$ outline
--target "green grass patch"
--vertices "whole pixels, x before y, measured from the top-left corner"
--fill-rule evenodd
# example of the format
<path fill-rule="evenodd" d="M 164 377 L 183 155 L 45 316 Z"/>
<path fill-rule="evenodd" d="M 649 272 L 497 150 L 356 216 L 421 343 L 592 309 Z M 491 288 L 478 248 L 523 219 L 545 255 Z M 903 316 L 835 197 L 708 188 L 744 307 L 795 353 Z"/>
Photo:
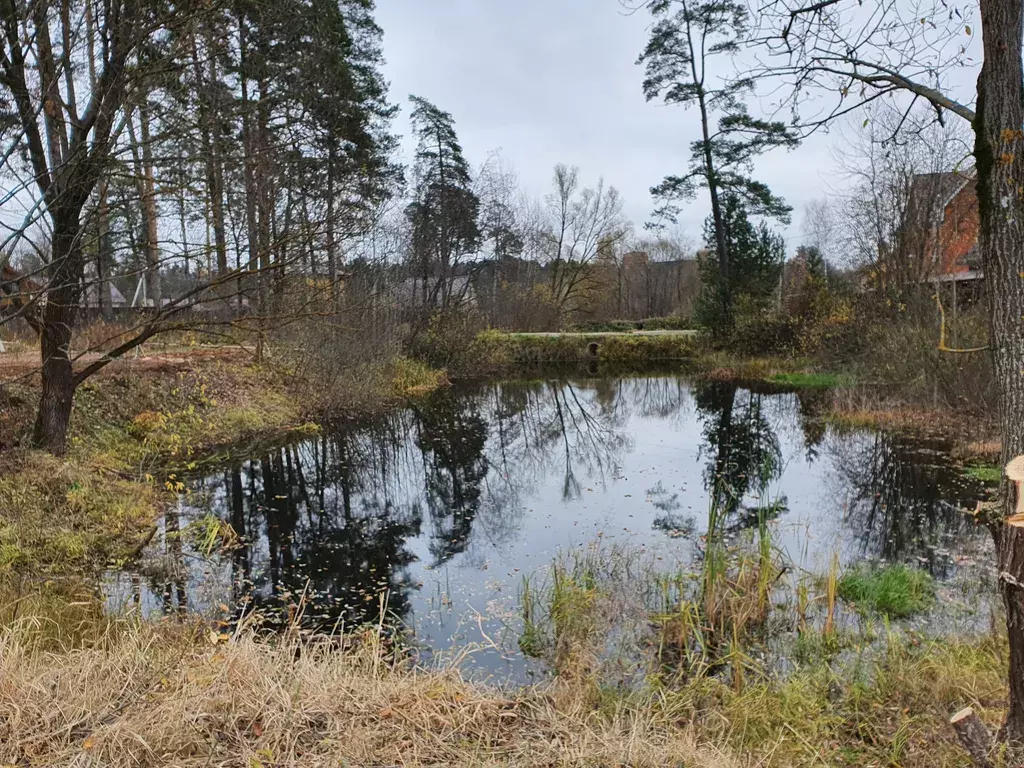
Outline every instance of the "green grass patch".
<path fill-rule="evenodd" d="M 994 465 L 977 463 L 972 463 L 963 467 L 964 474 L 977 480 L 988 486 L 998 486 L 1002 480 L 1003 472 L 999 466 Z"/>
<path fill-rule="evenodd" d="M 782 372 L 773 373 L 765 378 L 768 382 L 788 387 L 799 388 L 844 388 L 853 386 L 855 382 L 854 377 L 848 374 L 805 372 Z"/>
<path fill-rule="evenodd" d="M 864 611 L 872 611 L 898 618 L 904 618 L 927 610 L 934 599 L 935 591 L 933 578 L 924 571 L 899 564 L 878 568 L 860 567 L 842 576 L 838 584 L 838 597 Z"/>
<path fill-rule="evenodd" d="M 152 483 L 135 482 L 72 459 L 59 459 L 40 451 L 29 451 L 6 457 L 0 488 L 0 579 L 15 572 L 40 572 L 50 575 L 94 571 L 131 555 L 146 537 L 160 508 L 158 488 Z"/>

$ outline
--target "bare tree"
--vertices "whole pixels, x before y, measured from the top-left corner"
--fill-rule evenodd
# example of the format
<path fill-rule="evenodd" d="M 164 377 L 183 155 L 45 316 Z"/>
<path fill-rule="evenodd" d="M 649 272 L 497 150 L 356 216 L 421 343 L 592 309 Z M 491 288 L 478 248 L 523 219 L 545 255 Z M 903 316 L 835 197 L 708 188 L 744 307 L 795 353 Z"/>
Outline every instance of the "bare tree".
<path fill-rule="evenodd" d="M 617 261 L 618 269 L 616 292 L 617 317 L 639 320 L 676 314 L 689 314 L 700 289 L 700 282 L 692 242 L 679 228 L 671 228 L 655 238 L 642 238 L 630 241 Z"/>
<path fill-rule="evenodd" d="M 816 248 L 822 259 L 827 263 L 830 258 L 835 258 L 838 254 L 834 252 L 836 247 L 837 231 L 837 211 L 827 198 L 818 198 L 807 203 L 804 210 L 802 229 L 803 240 L 808 246 Z"/>
<path fill-rule="evenodd" d="M 918 110 L 908 115 L 895 111 L 886 104 L 870 107 L 871 115 L 866 126 L 844 132 L 844 142 L 835 154 L 848 185 L 839 208 L 839 231 L 850 266 L 863 270 L 874 286 L 886 292 L 898 293 L 927 282 L 940 266 L 937 259 L 938 231 L 946 204 L 953 195 L 971 181 L 963 162 L 968 152 L 968 129 L 959 122 L 943 127 Z"/>
<path fill-rule="evenodd" d="M 533 236 L 539 255 L 549 271 L 551 299 L 560 317 L 568 316 L 585 308 L 598 276 L 594 268 L 600 257 L 619 244 L 628 233 L 629 226 L 622 212 L 622 201 L 615 187 L 606 187 L 601 179 L 595 188 L 580 188 L 579 168 L 559 164 L 554 168 L 553 191 L 544 198 L 542 218 Z"/>
<path fill-rule="evenodd" d="M 1024 2 L 1020 0 L 982 0 L 975 6 L 952 7 L 943 0 L 861 2 L 857 0 L 763 0 L 761 11 L 763 75 L 783 80 L 790 88 L 790 104 L 799 120 L 811 128 L 888 96 L 902 96 L 901 105 L 920 100 L 930 105 L 940 119 L 951 113 L 972 125 L 979 205 L 979 243 L 990 306 L 990 346 L 997 378 L 1004 465 L 1024 452 L 1024 307 L 1024 196 L 1018 192 L 1024 175 L 1024 61 Z M 1002 734 L 1011 744 L 1024 744 L 1024 577 L 1024 520 L 1014 517 L 1014 493 L 1008 480 L 1003 482 L 1003 515 L 990 521 L 999 554 L 1000 587 L 1006 608 L 1010 651 L 1009 680 L 1010 704 Z M 975 7 L 980 15 L 982 57 L 976 92 L 960 100 L 949 87 L 950 72 L 972 59 L 967 44 L 975 39 L 970 15 Z M 823 93 L 831 94 L 828 106 L 807 116 L 808 97 Z"/>
<path fill-rule="evenodd" d="M 5 158 L 12 177 L 24 180 L 14 194 L 34 198 L 28 225 L 17 228 L 14 239 L 45 231 L 51 244 L 44 272 L 48 287 L 40 322 L 42 392 L 34 434 L 35 443 L 56 453 L 63 452 L 76 380 L 68 350 L 81 298 L 86 258 L 83 246 L 82 212 L 100 179 L 126 115 L 125 108 L 141 74 L 136 64 L 137 52 L 168 19 L 152 18 L 153 6 L 133 0 L 117 0 L 92 6 L 88 30 L 78 7 L 72 9 L 70 2 L 42 1 L 30 4 L 10 4 L 0 16 L 0 86 L 16 108 L 16 138 Z M 86 65 L 97 73 L 93 82 L 81 82 L 75 75 L 75 67 Z M 28 168 L 13 167 L 23 151 Z"/>

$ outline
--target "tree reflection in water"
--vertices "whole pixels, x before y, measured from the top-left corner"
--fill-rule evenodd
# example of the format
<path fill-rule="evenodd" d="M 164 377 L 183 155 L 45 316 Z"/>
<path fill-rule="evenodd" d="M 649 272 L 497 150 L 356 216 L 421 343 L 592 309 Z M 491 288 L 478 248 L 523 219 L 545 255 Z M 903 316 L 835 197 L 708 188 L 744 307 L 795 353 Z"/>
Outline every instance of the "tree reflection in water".
<path fill-rule="evenodd" d="M 961 475 L 951 461 L 943 443 L 884 433 L 870 435 L 847 436 L 835 435 L 827 443 L 835 468 L 835 496 L 846 500 L 846 524 L 851 531 L 862 555 L 895 562 L 913 559 L 922 564 L 937 578 L 948 578 L 955 567 L 947 549 L 955 538 L 963 536 L 972 527 L 961 509 L 971 509 L 985 494 L 981 485 Z"/>
<path fill-rule="evenodd" d="M 219 592 L 208 603 L 231 602 L 236 613 L 260 613 L 271 627 L 291 619 L 301 601 L 303 623 L 321 630 L 378 621 L 382 594 L 387 594 L 388 610 L 405 623 L 419 626 L 417 612 L 434 611 L 433 594 L 416 597 L 422 582 L 454 581 L 482 593 L 490 576 L 481 573 L 490 559 L 526 557 L 536 552 L 512 547 L 525 542 L 540 549 L 576 545 L 594 506 L 582 503 L 584 486 L 599 490 L 620 483 L 620 501 L 600 513 L 620 517 L 624 529 L 636 532 L 634 520 L 647 518 L 643 533 L 653 543 L 694 534 L 697 524 L 687 510 L 698 502 L 680 489 L 701 483 L 724 514 L 726 536 L 757 524 L 771 495 L 787 489 L 781 469 L 792 466 L 806 515 L 807 489 L 829 488 L 821 521 L 868 555 L 899 559 L 920 554 L 940 576 L 945 562 L 937 553 L 946 531 L 959 529 L 961 518 L 949 502 L 967 504 L 978 489 L 958 483 L 946 459 L 929 454 L 917 444 L 882 435 L 835 434 L 816 416 L 827 403 L 819 393 L 762 394 L 727 383 L 691 383 L 677 375 L 638 378 L 561 380 L 458 386 L 418 405 L 367 423 L 330 431 L 303 442 L 279 448 L 202 480 L 193 495 L 195 511 L 211 511 L 231 526 L 244 544 L 223 554 L 212 569 Z M 167 516 L 165 556 L 173 566 L 150 574 L 152 599 L 165 613 L 183 610 L 204 578 L 174 530 L 179 516 Z M 509 573 L 535 566 L 536 558 L 504 562 Z M 680 451 L 699 450 L 700 462 L 680 461 Z M 642 467 L 626 458 L 639 443 Z"/>
<path fill-rule="evenodd" d="M 771 482 L 779 477 L 782 471 L 782 454 L 778 437 L 764 412 L 763 395 L 739 388 L 731 382 L 704 382 L 695 387 L 694 398 L 703 427 L 705 447 L 709 460 L 705 473 L 705 486 L 722 519 L 731 522 L 733 528 L 757 525 L 757 514 L 740 514 L 745 498 L 755 497 L 762 502 Z"/>
<path fill-rule="evenodd" d="M 466 549 L 481 502 L 483 483 L 490 467 L 484 454 L 488 435 L 488 425 L 474 401 L 444 393 L 431 401 L 429 408 L 414 408 L 416 427 L 416 443 L 422 457 L 425 479 L 425 500 L 432 524 L 430 549 L 434 567 L 444 564 Z"/>
<path fill-rule="evenodd" d="M 415 541 L 425 539 L 430 558 L 423 566 L 436 569 L 471 551 L 476 536 L 496 547 L 516 535 L 523 511 L 522 496 L 552 472 L 562 473 L 564 498 L 575 498 L 580 492 L 579 474 L 601 478 L 613 471 L 630 442 L 621 428 L 626 418 L 619 382 L 589 390 L 564 381 L 452 389 L 426 403 L 357 427 L 327 432 L 317 438 L 277 449 L 202 482 L 207 505 L 229 523 L 243 545 L 230 550 L 232 596 L 237 614 L 258 615 L 273 628 L 300 615 L 305 626 L 319 630 L 378 622 L 382 595 L 387 595 L 387 611 L 400 621 L 411 622 L 411 592 L 420 587 L 408 570 L 417 559 Z M 186 596 L 177 580 L 159 579 L 152 584 L 154 593 L 166 595 L 167 611 Z"/>

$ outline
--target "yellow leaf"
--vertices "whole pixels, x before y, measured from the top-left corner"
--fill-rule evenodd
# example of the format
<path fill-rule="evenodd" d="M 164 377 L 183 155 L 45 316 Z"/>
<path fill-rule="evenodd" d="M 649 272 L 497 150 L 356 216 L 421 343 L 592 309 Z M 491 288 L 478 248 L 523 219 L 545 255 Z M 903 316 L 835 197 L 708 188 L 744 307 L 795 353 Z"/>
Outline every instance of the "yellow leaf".
<path fill-rule="evenodd" d="M 966 26 L 965 27 L 965 32 L 969 37 L 972 33 L 972 28 L 968 25 Z"/>

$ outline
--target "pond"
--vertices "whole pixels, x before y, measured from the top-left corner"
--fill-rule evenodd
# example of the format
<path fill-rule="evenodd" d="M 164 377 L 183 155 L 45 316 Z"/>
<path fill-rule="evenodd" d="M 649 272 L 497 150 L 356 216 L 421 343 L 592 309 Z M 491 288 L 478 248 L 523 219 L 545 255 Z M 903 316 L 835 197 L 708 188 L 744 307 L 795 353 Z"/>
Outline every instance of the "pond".
<path fill-rule="evenodd" d="M 758 509 L 770 508 L 772 541 L 791 570 L 820 575 L 837 554 L 844 567 L 864 559 L 909 563 L 927 570 L 941 583 L 982 582 L 989 537 L 962 513 L 985 495 L 981 486 L 960 474 L 941 444 L 880 432 L 833 429 L 820 418 L 832 395 L 825 391 L 759 392 L 732 383 L 695 381 L 681 374 L 658 374 L 618 378 L 568 378 L 461 384 L 371 422 L 329 431 L 189 480 L 189 490 L 165 519 L 156 542 L 136 568 L 109 576 L 108 601 L 119 609 L 134 606 L 148 615 L 189 611 L 232 622 L 255 615 L 270 629 L 292 620 L 311 630 L 327 632 L 385 620 L 409 628 L 424 657 L 478 647 L 468 665 L 479 674 L 521 679 L 535 668 L 517 649 L 519 595 L 528 577 L 549 566 L 558 553 L 597 543 L 634 550 L 672 570 L 699 559 L 713 491 L 732 537 L 759 523 Z M 227 534 L 235 545 L 205 553 L 204 532 L 221 542 Z M 211 515 L 231 527 L 211 525 Z M 969 611 L 978 624 L 988 618 Z"/>

